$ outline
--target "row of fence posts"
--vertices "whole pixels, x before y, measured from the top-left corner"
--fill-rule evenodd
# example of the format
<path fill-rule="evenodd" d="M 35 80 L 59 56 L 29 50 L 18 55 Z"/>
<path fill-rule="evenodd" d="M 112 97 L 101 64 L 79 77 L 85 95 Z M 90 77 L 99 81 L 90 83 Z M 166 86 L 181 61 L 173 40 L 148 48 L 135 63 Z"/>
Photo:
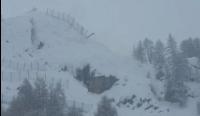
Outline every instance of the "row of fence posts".
<path fill-rule="evenodd" d="M 8 102 L 5 98 L 4 100 L 4 96 L 1 92 L 1 103 L 4 104 L 8 105 L 9 104 L 9 100 Z"/>
<path fill-rule="evenodd" d="M 31 70 L 42 71 L 46 71 L 47 70 L 47 66 L 44 64 L 37 62 L 33 63 L 33 62 L 28 63 L 22 62 L 24 63 L 16 62 L 15 62 L 11 60 L 2 60 L 1 64 L 2 62 L 2 65 L 0 66 L 7 68 L 18 70 L 26 71 L 27 70 Z"/>
<path fill-rule="evenodd" d="M 35 71 L 37 72 L 32 72 L 28 70 L 28 71 L 25 72 L 23 71 L 12 72 L 11 70 L 11 72 L 1 71 L 1 81 L 7 81 L 12 82 L 19 81 L 23 81 L 25 78 L 29 80 L 35 80 L 37 78 L 44 78 L 46 82 L 46 72 L 41 72 Z"/>
<path fill-rule="evenodd" d="M 80 34 L 85 37 L 88 37 L 88 30 L 87 30 L 81 25 L 77 22 L 75 21 L 75 17 L 74 19 L 71 15 L 67 15 L 64 13 L 55 12 L 54 10 L 47 9 L 46 12 L 47 15 L 60 19 L 66 22 Z"/>

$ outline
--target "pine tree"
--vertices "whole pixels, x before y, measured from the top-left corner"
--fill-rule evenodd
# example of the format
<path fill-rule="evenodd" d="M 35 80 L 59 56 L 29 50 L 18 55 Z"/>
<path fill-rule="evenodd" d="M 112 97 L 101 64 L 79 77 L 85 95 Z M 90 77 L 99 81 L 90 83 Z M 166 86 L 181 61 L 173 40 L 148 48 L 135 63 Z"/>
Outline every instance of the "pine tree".
<path fill-rule="evenodd" d="M 180 47 L 182 51 L 185 56 L 185 57 L 189 58 L 194 57 L 200 58 L 200 54 L 199 56 L 200 50 L 200 39 L 199 38 L 195 38 L 195 39 L 190 38 L 186 40 L 184 40 L 182 41 Z"/>
<path fill-rule="evenodd" d="M 134 55 L 135 59 L 141 62 L 141 63 L 145 63 L 146 62 L 145 57 L 144 47 L 143 46 L 142 41 L 139 41 L 138 45 L 137 46 L 134 50 Z"/>
<path fill-rule="evenodd" d="M 189 38 L 189 39 L 182 41 L 180 47 L 185 57 L 193 57 L 194 55 L 194 47 L 192 38 Z"/>
<path fill-rule="evenodd" d="M 61 82 L 59 82 L 55 85 L 57 86 L 53 88 L 52 87 L 49 94 L 49 98 L 47 108 L 47 116 L 64 116 L 65 104 L 66 103 L 65 98 L 64 89 L 63 91 Z"/>
<path fill-rule="evenodd" d="M 200 101 L 198 102 L 197 103 L 197 112 L 200 116 Z"/>
<path fill-rule="evenodd" d="M 164 54 L 165 50 L 164 44 L 159 40 L 158 40 L 155 45 L 153 57 L 153 63 L 156 69 L 163 68 L 163 66 L 165 63 L 165 58 Z"/>
<path fill-rule="evenodd" d="M 91 70 L 91 68 L 90 64 L 85 65 L 82 69 L 77 69 L 76 72 L 76 76 L 74 77 L 80 81 L 84 81 L 82 82 L 87 86 L 89 86 L 89 83 L 92 78 L 96 78 L 95 77 L 96 70 Z"/>
<path fill-rule="evenodd" d="M 153 52 L 154 48 L 153 41 L 152 41 L 147 38 L 143 41 L 143 43 L 145 54 L 146 59 L 147 63 L 151 64 L 153 59 Z"/>
<path fill-rule="evenodd" d="M 178 52 L 176 43 L 174 39 L 170 36 L 169 35 L 168 46 L 168 56 L 166 60 L 166 65 L 165 69 L 167 73 L 166 74 L 167 78 L 166 83 L 165 100 L 169 101 L 170 102 L 176 102 L 180 104 L 180 105 L 184 105 L 185 104 L 187 100 L 187 95 L 186 97 L 187 91 L 185 84 L 184 86 L 184 81 L 186 81 L 189 76 L 190 72 L 189 71 L 189 67 L 187 61 L 183 56 L 182 54 Z"/>
<path fill-rule="evenodd" d="M 165 50 L 164 44 L 159 40 L 158 40 L 155 45 L 154 51 L 153 54 L 153 64 L 156 71 L 156 78 L 160 80 L 163 80 L 160 78 L 164 76 L 164 70 L 165 58 L 164 54 Z"/>
<path fill-rule="evenodd" d="M 173 80 L 168 80 L 167 82 L 165 94 L 165 100 L 173 103 L 179 103 L 180 106 L 185 106 L 185 105 L 187 101 L 187 95 L 186 97 L 187 91 L 186 86 L 182 82 L 175 80 L 171 79 Z"/>
<path fill-rule="evenodd" d="M 194 50 L 195 48 L 194 52 L 195 56 L 200 60 L 200 38 L 196 38 L 193 40 Z"/>
<path fill-rule="evenodd" d="M 76 107 L 74 103 L 73 106 L 68 108 L 67 116 L 83 116 L 83 109 L 79 108 Z"/>
<path fill-rule="evenodd" d="M 115 108 L 111 105 L 111 100 L 110 100 L 106 97 L 104 96 L 101 101 L 98 105 L 97 111 L 95 115 L 96 116 L 117 116 L 117 112 Z"/>
<path fill-rule="evenodd" d="M 179 52 L 176 56 L 174 64 L 175 69 L 173 71 L 172 76 L 177 80 L 183 82 L 188 80 L 190 76 L 190 68 L 188 62 L 186 58 L 184 58 L 184 55 L 180 53 Z"/>
<path fill-rule="evenodd" d="M 48 95 L 49 95 L 46 83 L 44 79 L 45 78 L 37 78 L 34 84 L 35 86 L 35 87 L 33 91 L 34 97 L 33 102 L 34 100 L 34 108 L 36 112 L 37 115 L 46 115 L 47 105 L 48 99 Z"/>
<path fill-rule="evenodd" d="M 25 79 L 22 85 L 18 88 L 18 92 L 17 97 L 13 99 L 10 106 L 8 110 L 8 115 L 11 116 L 15 115 L 16 116 L 23 116 L 25 115 L 33 109 L 32 105 L 33 103 L 33 90 L 32 86 L 28 80 L 26 79 Z"/>
<path fill-rule="evenodd" d="M 167 101 L 179 103 L 181 105 L 179 106 L 184 106 L 186 104 L 187 100 L 187 88 L 184 84 L 184 82 L 188 80 L 190 76 L 190 68 L 189 68 L 187 60 L 183 57 L 183 55 L 179 53 L 180 54 L 177 54 L 174 66 L 175 67 L 173 71 L 172 69 L 171 79 L 170 77 L 168 81 L 167 79 L 167 85 L 165 97 Z"/>
<path fill-rule="evenodd" d="M 167 44 L 167 49 L 165 51 L 165 68 L 166 78 L 171 78 L 172 74 L 172 71 L 175 70 L 175 66 L 174 66 L 176 58 L 177 52 L 178 54 L 177 44 L 173 37 L 170 35 L 169 34 L 169 38 Z"/>

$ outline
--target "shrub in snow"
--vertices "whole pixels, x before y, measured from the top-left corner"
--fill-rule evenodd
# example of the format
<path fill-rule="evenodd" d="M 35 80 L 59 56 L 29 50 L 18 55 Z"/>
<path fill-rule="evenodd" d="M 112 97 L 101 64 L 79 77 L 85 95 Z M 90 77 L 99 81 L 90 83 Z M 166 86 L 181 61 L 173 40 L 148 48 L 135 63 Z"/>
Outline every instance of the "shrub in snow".
<path fill-rule="evenodd" d="M 133 94 L 131 97 L 128 97 L 121 100 L 117 103 L 117 106 L 121 107 L 119 106 L 123 105 L 127 105 L 128 104 L 133 105 L 135 101 L 134 100 L 136 99 L 136 95 Z"/>
<path fill-rule="evenodd" d="M 95 78 L 95 72 L 96 74 L 95 70 L 92 70 L 91 72 L 91 68 L 89 64 L 85 65 L 81 70 L 80 68 L 76 70 L 76 74 L 75 78 L 80 81 L 82 81 L 87 87 L 89 83 L 89 81 L 93 78 Z"/>
<path fill-rule="evenodd" d="M 106 90 L 110 89 L 114 83 L 118 80 L 116 77 L 111 75 L 107 77 L 103 75 L 104 76 L 98 76 L 94 78 L 93 78 L 89 81 L 88 90 L 89 91 L 95 93 L 101 93 L 105 91 Z"/>
<path fill-rule="evenodd" d="M 166 75 L 167 79 L 166 83 L 165 100 L 174 103 L 178 103 L 182 106 L 186 104 L 187 100 L 187 89 L 185 85 L 184 86 L 185 81 L 187 81 L 190 76 L 190 69 L 187 61 L 186 58 L 184 58 L 183 54 L 179 53 L 177 47 L 176 41 L 170 36 L 168 40 L 168 53 L 169 55 L 167 59 L 166 60 Z"/>
<path fill-rule="evenodd" d="M 41 49 L 44 45 L 44 43 L 43 42 L 39 42 L 38 47 L 37 45 L 37 49 Z"/>
<path fill-rule="evenodd" d="M 64 72 L 68 70 L 68 68 L 65 64 L 63 67 L 62 66 L 60 70 Z"/>
<path fill-rule="evenodd" d="M 98 105 L 97 112 L 96 111 L 95 116 L 117 116 L 118 114 L 117 115 L 117 110 L 112 106 L 111 101 L 111 100 L 104 96 L 101 101 Z"/>
<path fill-rule="evenodd" d="M 113 85 L 118 79 L 114 76 L 113 75 L 107 76 L 103 75 L 99 76 L 96 76 L 95 73 L 96 73 L 95 70 L 91 70 L 91 68 L 89 64 L 85 65 L 82 69 L 78 69 L 76 70 L 76 74 L 75 78 L 80 81 L 84 83 L 84 84 L 87 88 L 89 92 L 95 93 L 99 94 L 105 91 L 106 90 L 110 89 Z"/>
<path fill-rule="evenodd" d="M 164 73 L 162 70 L 158 70 L 156 73 L 156 75 L 155 75 L 157 80 L 163 81 L 164 79 L 165 74 Z"/>

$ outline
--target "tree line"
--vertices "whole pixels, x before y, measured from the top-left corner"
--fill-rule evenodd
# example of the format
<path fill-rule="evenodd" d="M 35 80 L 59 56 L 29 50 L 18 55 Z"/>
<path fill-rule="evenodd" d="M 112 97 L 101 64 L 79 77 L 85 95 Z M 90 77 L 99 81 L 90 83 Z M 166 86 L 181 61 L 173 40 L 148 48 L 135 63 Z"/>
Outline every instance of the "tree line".
<path fill-rule="evenodd" d="M 177 102 L 181 105 L 185 104 L 187 100 L 187 92 L 188 92 L 187 88 L 184 83 L 190 80 L 192 73 L 191 75 L 191 70 L 190 66 L 188 62 L 188 58 L 190 58 L 195 57 L 198 61 L 197 67 L 200 67 L 200 39 L 198 38 L 191 38 L 184 40 L 179 44 L 178 45 L 174 38 L 170 35 L 169 35 L 168 39 L 166 44 L 165 44 L 160 40 L 156 41 L 155 43 L 149 39 L 147 37 L 144 41 L 139 41 L 136 47 L 134 48 L 133 53 L 134 58 L 143 64 L 148 64 L 153 65 L 154 68 L 156 72 L 155 78 L 159 80 L 164 80 L 165 86 L 165 95 L 164 99 L 167 101 L 172 102 Z"/>
<path fill-rule="evenodd" d="M 1 105 L 1 115 L 4 116 L 84 116 L 84 112 L 82 108 L 75 107 L 75 105 L 71 106 L 67 106 L 66 98 L 64 90 L 62 87 L 61 81 L 55 84 L 51 84 L 48 86 L 44 78 L 37 78 L 34 83 L 35 84 L 31 84 L 28 79 L 25 79 L 21 85 L 17 88 L 18 92 L 16 96 L 17 97 L 14 97 L 12 101 L 6 109 L 2 106 L 2 102 Z M 100 102 L 99 102 L 96 113 L 95 112 L 94 116 L 117 116 L 117 112 L 115 108 L 111 105 L 111 100 L 105 96 L 104 96 Z"/>

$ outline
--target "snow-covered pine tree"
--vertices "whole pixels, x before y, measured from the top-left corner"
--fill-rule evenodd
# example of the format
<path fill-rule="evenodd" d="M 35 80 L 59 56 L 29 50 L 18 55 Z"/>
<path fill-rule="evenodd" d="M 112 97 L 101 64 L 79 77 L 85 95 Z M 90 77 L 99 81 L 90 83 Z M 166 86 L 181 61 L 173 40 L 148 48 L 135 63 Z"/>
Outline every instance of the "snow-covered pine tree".
<path fill-rule="evenodd" d="M 162 41 L 158 40 L 155 45 L 154 51 L 153 54 L 153 64 L 156 71 L 156 78 L 159 79 L 164 76 L 164 70 L 165 58 L 164 54 L 165 50 L 164 43 L 163 45 Z"/>
<path fill-rule="evenodd" d="M 152 41 L 147 38 L 143 41 L 143 45 L 146 59 L 147 63 L 150 64 L 152 63 L 153 57 L 154 44 L 153 41 Z"/>
<path fill-rule="evenodd" d="M 169 35 L 168 41 L 167 42 L 167 46 L 165 52 L 165 66 L 166 78 L 171 78 L 172 71 L 173 71 L 175 67 L 174 66 L 175 62 L 174 64 L 176 56 L 177 52 L 178 54 L 177 44 L 173 37 L 171 36 L 173 35 Z"/>
<path fill-rule="evenodd" d="M 187 89 L 185 85 L 184 86 L 184 81 L 188 78 L 190 73 L 189 74 L 189 69 L 187 61 L 183 56 L 180 52 L 179 54 L 177 47 L 176 42 L 172 37 L 170 34 L 168 41 L 168 51 L 167 51 L 169 55 L 166 60 L 166 66 L 165 68 L 166 72 L 166 76 L 168 76 L 166 82 L 165 100 L 175 103 L 175 102 L 180 104 L 181 106 L 185 104 L 187 100 Z"/>
<path fill-rule="evenodd" d="M 183 40 L 180 45 L 180 49 L 181 49 L 184 55 L 184 56 L 189 58 L 194 56 L 194 51 L 195 53 L 194 48 L 194 47 L 192 38 L 188 38 L 190 39 Z"/>
<path fill-rule="evenodd" d="M 189 58 L 194 57 L 196 57 L 200 59 L 200 54 L 199 56 L 200 52 L 200 39 L 198 38 L 194 38 L 196 39 L 188 38 L 190 39 L 183 40 L 181 43 L 180 47 L 185 57 Z"/>
<path fill-rule="evenodd" d="M 200 38 L 196 38 L 193 40 L 194 50 L 195 48 L 194 52 L 196 57 L 200 60 Z"/>
<path fill-rule="evenodd" d="M 134 53 L 133 53 L 136 60 L 140 61 L 141 63 L 145 63 L 146 62 L 144 48 L 142 42 L 143 41 L 139 41 L 137 46 L 138 47 L 134 48 Z"/>

